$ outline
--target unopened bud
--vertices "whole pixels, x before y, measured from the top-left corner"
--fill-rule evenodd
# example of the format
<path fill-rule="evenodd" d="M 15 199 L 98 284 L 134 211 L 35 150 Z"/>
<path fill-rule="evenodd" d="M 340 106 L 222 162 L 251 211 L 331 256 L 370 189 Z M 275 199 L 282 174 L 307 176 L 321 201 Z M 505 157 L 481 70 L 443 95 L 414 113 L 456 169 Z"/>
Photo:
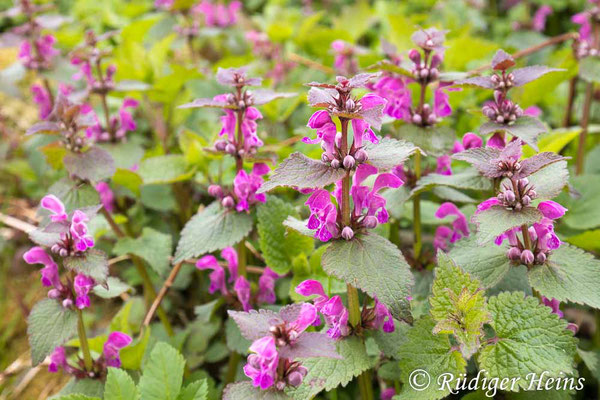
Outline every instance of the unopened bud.
<path fill-rule="evenodd" d="M 227 146 L 227 141 L 223 140 L 217 140 L 214 145 L 215 149 L 219 151 L 225 151 Z"/>
<path fill-rule="evenodd" d="M 363 226 L 368 229 L 372 229 L 376 227 L 378 223 L 377 218 L 374 216 L 366 216 L 363 221 Z"/>
<path fill-rule="evenodd" d="M 429 75 L 429 70 L 425 68 L 426 69 L 422 69 L 419 74 L 421 78 L 427 78 Z"/>
<path fill-rule="evenodd" d="M 409 51 L 409 57 L 414 64 L 418 66 L 420 64 L 421 60 L 421 55 L 419 51 L 415 49 L 413 49 Z"/>
<path fill-rule="evenodd" d="M 62 304 L 64 308 L 68 308 L 72 307 L 73 303 L 74 302 L 70 299 L 66 299 L 64 300 L 63 300 Z"/>
<path fill-rule="evenodd" d="M 537 192 L 534 190 L 532 189 L 528 191 L 528 195 L 531 199 L 535 199 L 537 196 Z"/>
<path fill-rule="evenodd" d="M 236 153 L 236 147 L 232 143 L 228 143 L 225 148 L 225 152 L 232 155 Z"/>
<path fill-rule="evenodd" d="M 288 384 L 294 387 L 298 386 L 302 383 L 303 379 L 303 378 L 302 374 L 296 371 L 294 371 L 289 374 L 286 379 L 287 379 Z"/>
<path fill-rule="evenodd" d="M 58 253 L 62 258 L 67 257 L 69 253 L 67 249 L 65 248 L 61 248 Z"/>
<path fill-rule="evenodd" d="M 516 247 L 512 247 L 508 250 L 507 255 L 507 256 L 510 260 L 514 261 L 518 261 L 520 259 L 521 253 L 520 249 Z"/>
<path fill-rule="evenodd" d="M 337 132 L 335 138 L 335 144 L 337 148 L 341 148 L 342 146 L 342 139 L 343 137 L 341 132 Z"/>
<path fill-rule="evenodd" d="M 360 149 L 356 151 L 354 155 L 355 160 L 360 163 L 364 163 L 368 158 L 367 152 L 363 149 Z"/>
<path fill-rule="evenodd" d="M 335 169 L 341 168 L 340 167 L 341 163 L 340 162 L 338 159 L 333 159 L 331 162 L 331 167 Z"/>
<path fill-rule="evenodd" d="M 566 330 L 567 329 L 571 331 L 575 334 L 577 333 L 578 329 L 578 325 L 577 325 L 574 323 L 568 323 Z"/>
<path fill-rule="evenodd" d="M 514 202 L 516 199 L 515 193 L 511 190 L 508 190 L 504 192 L 504 198 L 509 204 Z"/>
<path fill-rule="evenodd" d="M 347 155 L 344 157 L 343 164 L 344 168 L 349 170 L 353 168 L 355 165 L 355 159 L 351 155 Z"/>
<path fill-rule="evenodd" d="M 532 264 L 534 260 L 534 256 L 532 252 L 530 250 L 526 249 L 521 253 L 520 258 L 521 262 L 526 265 L 528 265 Z"/>
<path fill-rule="evenodd" d="M 326 163 L 331 161 L 330 157 L 325 153 L 324 152 L 321 156 L 321 160 Z"/>
<path fill-rule="evenodd" d="M 58 299 L 60 296 L 60 291 L 56 289 L 50 289 L 47 294 L 49 299 Z"/>
<path fill-rule="evenodd" d="M 545 253 L 541 252 L 536 255 L 536 262 L 539 264 L 544 264 L 547 258 Z"/>
<path fill-rule="evenodd" d="M 220 185 L 210 185 L 208 188 L 208 192 L 212 197 L 221 198 L 223 197 L 223 191 Z"/>
<path fill-rule="evenodd" d="M 429 47 L 433 47 L 434 44 L 432 40 L 430 39 L 429 39 L 425 42 L 425 46 Z"/>
<path fill-rule="evenodd" d="M 429 74 L 431 79 L 434 80 L 438 78 L 439 76 L 439 71 L 437 68 L 433 68 L 431 69 Z"/>
<path fill-rule="evenodd" d="M 416 113 L 412 116 L 412 121 L 414 124 L 419 125 L 422 123 L 422 118 L 420 114 Z"/>
<path fill-rule="evenodd" d="M 523 196 L 521 200 L 523 205 L 526 206 L 528 206 L 531 202 L 531 198 L 529 196 L 525 195 L 526 196 Z"/>
<path fill-rule="evenodd" d="M 226 196 L 228 197 L 223 198 L 222 202 L 221 202 L 223 207 L 227 208 L 231 208 L 235 205 L 235 201 L 234 200 L 231 196 Z"/>
<path fill-rule="evenodd" d="M 352 229 L 348 226 L 347 226 L 343 228 L 341 235 L 345 240 L 350 240 L 354 237 L 354 233 Z"/>
<path fill-rule="evenodd" d="M 442 61 L 442 57 L 438 54 L 434 54 L 432 58 L 431 57 L 430 68 L 436 68 L 440 65 Z"/>

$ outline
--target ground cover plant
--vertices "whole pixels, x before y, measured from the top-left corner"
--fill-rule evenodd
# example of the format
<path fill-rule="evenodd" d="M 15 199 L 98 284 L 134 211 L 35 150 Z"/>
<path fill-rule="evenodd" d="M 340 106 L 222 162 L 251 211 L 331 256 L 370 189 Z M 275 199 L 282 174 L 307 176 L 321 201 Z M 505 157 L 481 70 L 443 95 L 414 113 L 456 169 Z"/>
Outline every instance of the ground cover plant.
<path fill-rule="evenodd" d="M 3 399 L 114 400 L 377 399 L 595 399 L 600 393 L 600 171 L 596 161 L 600 153 L 600 4 L 597 0 L 253 1 L 0 0 L 0 289 L 0 392 Z"/>

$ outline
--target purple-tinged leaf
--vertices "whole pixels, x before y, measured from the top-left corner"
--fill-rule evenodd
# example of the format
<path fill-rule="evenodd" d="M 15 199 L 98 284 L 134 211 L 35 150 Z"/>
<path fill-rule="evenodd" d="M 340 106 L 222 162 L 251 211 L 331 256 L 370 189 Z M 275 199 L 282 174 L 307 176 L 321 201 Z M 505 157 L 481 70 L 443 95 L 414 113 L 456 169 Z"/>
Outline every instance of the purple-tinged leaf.
<path fill-rule="evenodd" d="M 371 71 L 385 71 L 404 76 L 411 78 L 413 78 L 413 75 L 411 71 L 395 64 L 387 60 L 382 60 L 378 62 L 367 67 L 366 70 Z"/>
<path fill-rule="evenodd" d="M 279 357 L 288 358 L 293 360 L 299 358 L 323 357 L 341 359 L 342 357 L 336 352 L 336 342 L 328 336 L 326 334 L 314 332 L 303 332 L 295 343 L 291 345 L 281 347 L 279 351 Z"/>
<path fill-rule="evenodd" d="M 57 14 L 44 14 L 36 17 L 35 22 L 45 29 L 50 30 L 56 30 L 62 25 L 68 22 L 72 21 L 72 18 Z"/>
<path fill-rule="evenodd" d="M 490 147 L 481 147 L 479 148 L 473 148 L 454 154 L 451 158 L 458 160 L 465 161 L 471 164 L 484 176 L 491 178 L 496 178 L 502 176 L 502 173 L 497 164 L 492 161 L 500 157 L 501 151 L 498 149 Z"/>
<path fill-rule="evenodd" d="M 442 50 L 445 37 L 447 30 L 440 30 L 433 28 L 421 29 L 414 32 L 411 36 L 411 40 L 420 47 L 423 48 L 433 50 Z M 430 39 L 433 45 L 427 44 Z"/>
<path fill-rule="evenodd" d="M 529 181 L 535 188 L 538 199 L 552 199 L 560 194 L 568 183 L 569 179 L 569 172 L 567 166 L 567 162 L 563 160 L 549 165 L 529 176 Z"/>
<path fill-rule="evenodd" d="M 388 138 L 384 138 L 376 144 L 368 142 L 365 148 L 368 155 L 368 163 L 376 167 L 380 170 L 388 170 L 400 164 L 413 154 L 419 152 L 425 155 L 420 149 L 409 142 Z"/>
<path fill-rule="evenodd" d="M 224 108 L 233 109 L 237 108 L 233 105 L 223 101 L 217 101 L 211 98 L 200 98 L 188 103 L 176 107 L 180 109 L 197 108 L 206 107 L 219 108 Z"/>
<path fill-rule="evenodd" d="M 32 126 L 26 131 L 26 135 L 30 135 L 38 133 L 49 134 L 56 134 L 61 131 L 60 127 L 57 123 L 49 121 L 43 121 L 38 123 L 37 123 Z"/>
<path fill-rule="evenodd" d="M 459 80 L 466 79 L 468 75 L 466 72 L 452 71 L 448 71 L 444 72 L 440 72 L 438 79 L 441 82 L 449 83 L 453 83 Z"/>
<path fill-rule="evenodd" d="M 355 76 L 351 78 L 348 82 L 347 86 L 351 88 L 358 88 L 365 87 L 366 84 L 372 79 L 378 76 L 378 74 L 363 73 Z"/>
<path fill-rule="evenodd" d="M 250 78 L 246 77 L 248 67 L 243 67 L 239 68 L 219 68 L 216 76 L 217 82 L 223 85 L 235 87 L 240 85 L 251 86 L 259 86 L 262 82 L 262 78 Z M 236 79 L 241 77 L 243 78 L 241 82 Z"/>
<path fill-rule="evenodd" d="M 29 232 L 29 237 L 31 241 L 38 245 L 46 247 L 51 247 L 60 241 L 60 233 L 54 233 L 44 232 L 44 230 L 39 228 Z"/>
<path fill-rule="evenodd" d="M 107 151 L 97 146 L 93 146 L 88 151 L 81 153 L 73 153 L 69 154 L 64 157 L 64 163 L 65 167 L 70 174 L 91 182 L 97 182 L 112 177 L 116 170 L 113 159 Z"/>
<path fill-rule="evenodd" d="M 533 207 L 524 207 L 521 211 L 510 210 L 502 206 L 496 205 L 475 214 L 472 216 L 472 222 L 477 225 L 477 241 L 479 245 L 490 244 L 496 237 L 513 228 L 518 227 L 524 224 L 528 226 L 540 221 L 543 216 L 540 211 Z"/>
<path fill-rule="evenodd" d="M 370 127 L 375 129 L 380 131 L 383 119 L 383 109 L 386 104 L 380 104 L 370 108 L 361 110 L 360 115 L 364 121 L 370 125 Z"/>
<path fill-rule="evenodd" d="M 496 52 L 493 58 L 491 65 L 494 70 L 505 70 L 514 66 L 515 62 L 512 56 L 505 52 L 505 51 L 501 49 Z"/>
<path fill-rule="evenodd" d="M 480 127 L 480 134 L 485 135 L 492 134 L 496 132 L 505 132 L 520 139 L 538 152 L 537 137 L 541 134 L 547 131 L 546 126 L 538 119 L 528 116 L 523 116 L 518 118 L 512 125 L 499 124 L 494 122 L 487 122 Z"/>
<path fill-rule="evenodd" d="M 262 390 L 259 388 L 253 386 L 251 382 L 247 381 L 243 381 L 241 382 L 231 383 L 226 386 L 223 392 L 223 400 L 291 400 L 293 399 L 284 393 L 273 388 L 266 390 Z"/>
<path fill-rule="evenodd" d="M 479 87 L 489 89 L 494 89 L 495 86 L 493 82 L 490 77 L 484 76 L 477 77 L 473 77 L 465 79 L 458 80 L 454 82 L 454 86 L 469 87 Z"/>
<path fill-rule="evenodd" d="M 513 176 L 517 179 L 521 179 L 529 176 L 535 173 L 545 167 L 551 164 L 561 161 L 569 159 L 568 157 L 564 157 L 560 155 L 550 152 L 542 152 L 544 153 L 537 154 L 521 162 L 521 169 Z"/>
<path fill-rule="evenodd" d="M 263 309 L 257 310 L 251 310 L 248 312 L 228 310 L 228 314 L 237 324 L 243 337 L 251 341 L 259 339 L 270 334 L 269 330 L 272 325 L 276 325 L 283 322 L 282 318 L 274 311 Z"/>
<path fill-rule="evenodd" d="M 308 101 L 311 107 L 327 107 L 331 104 L 335 104 L 334 101 L 334 96 L 337 96 L 337 91 L 334 89 L 320 89 L 315 87 L 311 87 L 308 94 Z"/>
<path fill-rule="evenodd" d="M 530 82 L 535 80 L 548 73 L 555 72 L 566 71 L 563 69 L 550 68 L 545 66 L 529 66 L 527 67 L 521 68 L 513 70 L 512 73 L 514 77 L 514 86 L 517 87 L 522 86 Z"/>
<path fill-rule="evenodd" d="M 56 233 L 60 234 L 63 233 L 67 233 L 69 230 L 70 224 L 66 221 L 61 221 L 59 222 L 50 222 L 49 224 L 42 228 L 43 232 L 48 233 Z"/>
<path fill-rule="evenodd" d="M 276 99 L 285 98 L 290 98 L 298 95 L 295 93 L 276 92 L 266 89 L 260 89 L 252 91 L 253 105 L 262 105 L 270 102 Z"/>
<path fill-rule="evenodd" d="M 336 90 L 336 86 L 332 84 L 326 83 L 315 82 L 312 82 L 305 84 L 306 86 L 319 88 L 332 89 Z"/>
<path fill-rule="evenodd" d="M 311 159 L 301 153 L 297 152 L 292 154 L 280 164 L 271 176 L 269 180 L 263 184 L 257 192 L 263 193 L 280 186 L 296 187 L 300 189 L 309 188 L 320 188 L 337 181 L 341 179 L 345 176 L 346 172 L 343 168 L 336 169 L 320 161 Z"/>

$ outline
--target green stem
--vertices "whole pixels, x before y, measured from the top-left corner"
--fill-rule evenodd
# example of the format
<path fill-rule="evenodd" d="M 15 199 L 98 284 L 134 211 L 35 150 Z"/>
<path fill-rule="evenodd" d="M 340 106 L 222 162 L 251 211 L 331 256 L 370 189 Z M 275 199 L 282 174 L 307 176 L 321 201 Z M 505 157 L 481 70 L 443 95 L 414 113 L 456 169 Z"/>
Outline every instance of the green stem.
<path fill-rule="evenodd" d="M 225 384 L 228 384 L 234 382 L 237 374 L 238 365 L 241 359 L 240 355 L 236 352 L 235 351 L 231 353 L 229 358 L 227 371 L 225 379 Z"/>
<path fill-rule="evenodd" d="M 83 314 L 81 309 L 77 309 L 78 323 L 78 334 L 80 345 L 83 355 L 85 369 L 89 372 L 92 371 L 93 366 L 93 362 L 90 351 L 85 328 L 83 320 Z"/>
<path fill-rule="evenodd" d="M 422 236 L 421 213 L 420 195 L 416 194 L 413 198 L 413 221 L 414 243 L 413 248 L 414 258 L 417 263 L 421 257 L 422 245 Z M 415 152 L 414 169 L 415 176 L 417 181 L 421 178 L 421 155 L 419 152 Z"/>
<path fill-rule="evenodd" d="M 247 262 L 247 255 L 245 243 L 245 240 L 243 240 L 238 243 L 237 247 L 238 263 L 238 274 L 245 277 L 247 276 L 246 266 Z"/>
<path fill-rule="evenodd" d="M 358 295 L 358 291 L 355 287 L 350 284 L 347 284 L 347 293 L 349 312 L 349 321 L 351 325 L 355 328 L 359 327 L 361 322 L 361 317 L 360 304 Z"/>
<path fill-rule="evenodd" d="M 370 370 L 366 370 L 358 377 L 359 387 L 361 395 L 361 400 L 373 400 L 373 390 L 372 386 Z"/>
<path fill-rule="evenodd" d="M 576 164 L 576 175 L 580 175 L 584 173 L 584 169 L 585 147 L 588 128 L 590 118 L 591 106 L 593 98 L 594 84 L 591 82 L 586 84 L 585 98 L 583 108 L 583 113 L 581 123 L 581 131 L 579 137 L 577 153 Z"/>

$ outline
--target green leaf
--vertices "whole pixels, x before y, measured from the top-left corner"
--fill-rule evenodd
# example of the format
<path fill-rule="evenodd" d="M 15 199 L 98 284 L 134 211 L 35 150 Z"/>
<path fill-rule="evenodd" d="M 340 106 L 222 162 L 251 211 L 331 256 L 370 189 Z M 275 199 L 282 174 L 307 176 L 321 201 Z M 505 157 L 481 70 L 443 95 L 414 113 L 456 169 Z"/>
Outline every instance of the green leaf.
<path fill-rule="evenodd" d="M 435 278 L 432 288 L 432 296 L 430 300 L 431 307 L 430 312 L 435 322 L 434 333 L 441 333 L 454 334 L 460 346 L 462 355 L 467 359 L 479 350 L 480 340 L 484 333 L 483 324 L 489 322 L 490 316 L 486 306 L 485 292 L 480 288 L 480 282 L 471 278 L 468 274 L 463 272 L 445 253 L 438 251 L 438 266 L 435 270 Z"/>
<path fill-rule="evenodd" d="M 600 57 L 594 56 L 588 56 L 579 61 L 579 75 L 584 81 L 591 82 L 600 83 Z"/>
<path fill-rule="evenodd" d="M 450 175 L 443 175 L 435 173 L 431 173 L 424 176 L 418 181 L 416 186 L 411 193 L 411 195 L 424 191 L 436 186 L 446 186 L 459 189 L 475 190 L 480 191 L 488 191 L 492 189 L 492 185 L 490 180 L 482 176 L 473 168 L 469 168 Z"/>
<path fill-rule="evenodd" d="M 147 400 L 176 400 L 180 392 L 182 383 L 185 360 L 174 348 L 164 342 L 160 342 L 155 345 L 150 355 L 150 359 L 143 369 L 143 374 L 139 382 L 139 389 L 142 399 Z"/>
<path fill-rule="evenodd" d="M 407 298 L 410 294 L 410 290 L 413 284 L 413 278 L 408 265 L 399 249 L 386 239 L 370 232 L 369 234 L 357 235 L 350 241 L 338 240 L 332 242 L 323 255 L 322 260 L 323 269 L 328 273 L 362 290 L 371 296 L 377 297 L 379 301 L 386 305 L 394 317 L 398 319 L 410 319 L 409 304 Z"/>
<path fill-rule="evenodd" d="M 544 265 L 535 265 L 528 273 L 530 285 L 544 296 L 550 298 L 555 298 L 561 301 L 569 301 L 580 304 L 585 304 L 600 310 L 600 275 L 600 261 L 595 259 L 593 255 L 573 246 L 562 244 L 560 248 L 553 251 Z"/>
<path fill-rule="evenodd" d="M 576 372 L 573 367 L 576 348 L 576 340 L 573 336 L 573 332 L 567 329 L 567 322 L 552 313 L 550 308 L 540 304 L 538 299 L 534 297 L 527 297 L 521 292 L 510 293 L 506 292 L 488 299 L 488 308 L 493 316 L 491 324 L 496 334 L 497 338 L 481 350 L 478 357 L 479 369 L 486 370 L 488 378 L 520 378 L 517 385 L 525 389 L 529 386 L 526 375 L 534 373 L 539 377 L 545 370 L 548 377 L 559 377 L 560 372 L 569 375 Z"/>
<path fill-rule="evenodd" d="M 141 236 L 135 239 L 128 237 L 122 238 L 118 240 L 113 249 L 114 254 L 118 256 L 128 254 L 132 254 L 144 259 L 159 276 L 165 276 L 169 270 L 171 251 L 172 253 L 172 240 L 171 235 L 160 232 L 148 227 L 143 228 Z"/>
<path fill-rule="evenodd" d="M 67 177 L 56 182 L 48 189 L 48 193 L 54 195 L 60 199 L 65 206 L 67 213 L 69 213 L 77 209 L 94 206 L 100 204 L 100 199 L 98 193 L 95 188 L 88 184 L 76 184 Z"/>
<path fill-rule="evenodd" d="M 206 379 L 202 379 L 191 383 L 184 388 L 183 389 L 178 398 L 178 400 L 208 400 L 208 383 Z"/>
<path fill-rule="evenodd" d="M 288 400 L 291 398 L 284 393 L 274 389 L 266 390 L 262 390 L 253 386 L 251 382 L 245 381 L 247 382 L 238 382 L 227 385 L 223 392 L 223 400 Z"/>
<path fill-rule="evenodd" d="M 301 400 L 310 399 L 322 390 L 330 391 L 340 385 L 344 387 L 355 377 L 359 375 L 364 371 L 374 366 L 374 360 L 371 360 L 367 354 L 365 345 L 360 338 L 352 336 L 337 342 L 337 351 L 344 359 L 337 359 L 321 357 L 301 359 L 302 365 L 308 369 L 308 372 L 300 386 L 296 388 L 286 387 L 286 393 L 295 399 Z"/>
<path fill-rule="evenodd" d="M 566 161 L 559 161 L 548 166 L 530 176 L 529 179 L 530 183 L 535 187 L 538 199 L 551 199 L 559 195 L 568 182 L 569 178 L 569 174 Z"/>
<path fill-rule="evenodd" d="M 68 340 L 77 332 L 77 315 L 75 311 L 63 307 L 57 300 L 49 299 L 44 299 L 37 303 L 31 311 L 28 318 L 27 329 L 31 351 L 32 362 L 34 366 L 43 361 L 45 357 L 52 353 L 55 347 L 63 345 Z"/>
<path fill-rule="evenodd" d="M 141 196 L 140 187 L 143 183 L 143 181 L 139 174 L 128 169 L 124 169 L 118 168 L 113 177 L 113 182 L 118 185 L 120 185 L 130 190 L 135 196 Z"/>
<path fill-rule="evenodd" d="M 482 246 L 478 245 L 477 240 L 475 236 L 469 236 L 458 241 L 449 253 L 450 257 L 464 270 L 480 281 L 484 288 L 489 288 L 494 286 L 503 279 L 511 267 L 509 260 L 506 254 L 507 250 L 505 246 L 497 246 L 492 243 L 488 243 Z"/>
<path fill-rule="evenodd" d="M 586 351 L 578 349 L 578 353 L 585 364 L 592 374 L 596 380 L 600 381 L 600 350 Z"/>
<path fill-rule="evenodd" d="M 66 398 L 72 400 L 99 399 L 103 397 L 104 389 L 104 384 L 102 381 L 95 379 L 80 379 L 72 378 L 61 390 L 57 395 L 50 398 L 51 400 L 62 399 Z"/>
<path fill-rule="evenodd" d="M 346 175 L 346 170 L 342 168 L 335 169 L 319 160 L 314 160 L 307 157 L 301 153 L 297 152 L 292 154 L 279 165 L 270 177 L 268 181 L 264 183 L 258 191 L 258 193 L 263 193 L 280 186 L 285 186 L 301 188 L 306 188 L 323 187 L 341 179 Z"/>
<path fill-rule="evenodd" d="M 438 127 L 422 127 L 411 124 L 405 124 L 400 127 L 398 131 L 398 136 L 407 141 L 412 143 L 424 151 L 429 155 L 434 156 L 440 156 L 446 153 L 452 147 L 456 137 L 455 132 L 451 128 L 442 126 Z"/>
<path fill-rule="evenodd" d="M 282 224 L 287 228 L 289 228 L 287 231 L 292 230 L 301 234 L 305 236 L 314 237 L 315 233 L 315 230 L 309 229 L 307 226 L 307 220 L 300 220 L 290 215 L 286 220 L 284 220 Z"/>
<path fill-rule="evenodd" d="M 127 372 L 121 369 L 110 367 L 108 370 L 107 380 L 105 385 L 104 400 L 133 400 L 138 398 L 138 392 L 134 382 Z"/>
<path fill-rule="evenodd" d="M 541 212 L 532 207 L 524 207 L 521 211 L 509 210 L 502 206 L 496 205 L 486 210 L 476 213 L 473 217 L 471 221 L 477 225 L 477 242 L 481 245 L 491 242 L 498 236 L 508 230 L 525 224 L 529 226 L 541 220 L 542 216 Z"/>
<path fill-rule="evenodd" d="M 108 261 L 105 253 L 99 250 L 93 248 L 87 250 L 80 256 L 71 256 L 64 259 L 63 264 L 66 268 L 93 278 L 97 285 L 105 282 L 108 274 Z"/>
<path fill-rule="evenodd" d="M 545 125 L 537 119 L 529 116 L 523 116 L 518 118 L 512 125 L 499 124 L 494 122 L 487 122 L 480 127 L 480 134 L 485 135 L 492 134 L 496 132 L 504 132 L 520 139 L 538 152 L 537 137 L 541 134 L 547 131 Z"/>
<path fill-rule="evenodd" d="M 572 178 L 570 182 L 575 189 L 580 195 L 574 198 L 568 194 L 561 195 L 557 201 L 569 210 L 561 219 L 561 222 L 563 222 L 571 228 L 578 230 L 587 230 L 600 226 L 600 210 L 598 206 L 600 199 L 600 175 L 580 175 Z"/>
<path fill-rule="evenodd" d="M 126 369 L 135 370 L 139 370 L 141 367 L 142 361 L 148 345 L 150 337 L 150 329 L 148 328 L 143 331 L 143 336 L 136 339 L 134 339 L 134 343 L 128 346 L 120 351 L 120 356 L 122 363 L 122 368 Z"/>
<path fill-rule="evenodd" d="M 184 228 L 181 232 L 181 237 L 177 247 L 174 263 L 180 262 L 188 258 L 196 257 L 200 255 L 234 245 L 240 241 L 250 233 L 253 223 L 252 216 L 246 213 L 239 213 L 233 210 L 223 209 L 218 202 L 214 202 L 202 211 L 193 216 L 186 224 Z"/>
<path fill-rule="evenodd" d="M 286 233 L 286 229 L 283 223 L 289 216 L 298 217 L 297 213 L 292 205 L 276 197 L 270 196 L 267 202 L 258 206 L 257 213 L 258 222 L 257 229 L 259 236 L 259 245 L 266 263 L 273 271 L 279 274 L 284 274 L 290 271 L 293 258 L 302 253 L 311 254 L 314 248 L 314 239 L 304 236 L 293 230 Z"/>
<path fill-rule="evenodd" d="M 410 143 L 402 140 L 398 140 L 391 138 L 383 138 L 376 144 L 368 142 L 365 148 L 368 155 L 368 163 L 376 167 L 381 170 L 388 170 L 402 163 L 413 154 L 421 150 Z"/>
<path fill-rule="evenodd" d="M 92 397 L 82 394 L 68 394 L 70 395 L 66 395 L 58 397 L 53 397 L 54 400 L 103 400 L 97 397 Z"/>
<path fill-rule="evenodd" d="M 230 318 L 225 321 L 225 330 L 226 342 L 229 349 L 243 355 L 247 354 L 250 346 L 252 342 L 243 337 L 238 326 L 233 319 Z"/>
<path fill-rule="evenodd" d="M 79 153 L 70 153 L 65 156 L 63 161 L 66 169 L 70 174 L 94 183 L 112 177 L 115 172 L 114 160 L 107 151 L 97 146 L 94 146 L 85 152 Z"/>
<path fill-rule="evenodd" d="M 404 382 L 403 389 L 400 394 L 402 399 L 428 399 L 432 400 L 444 398 L 450 393 L 447 389 L 441 390 L 437 384 L 438 377 L 445 373 L 451 373 L 456 377 L 466 372 L 466 362 L 459 351 L 453 350 L 450 342 L 449 335 L 441 333 L 436 335 L 432 334 L 435 324 L 433 320 L 428 316 L 416 321 L 414 325 L 406 334 L 406 342 L 400 347 L 399 354 L 402 381 Z M 430 384 L 421 391 L 413 389 L 413 385 L 418 389 L 421 385 L 426 386 L 429 376 Z M 423 370 L 427 374 L 419 374 L 416 370 Z"/>
<path fill-rule="evenodd" d="M 58 141 L 47 144 L 39 149 L 46 157 L 46 161 L 53 169 L 58 170 L 62 169 L 64 164 L 63 160 L 67 153 L 66 148 Z"/>
<path fill-rule="evenodd" d="M 152 184 L 156 184 L 171 183 L 186 180 L 192 178 L 193 172 L 188 169 L 184 155 L 163 155 L 142 160 L 137 171 L 145 185 Z"/>
<path fill-rule="evenodd" d="M 127 284 L 116 277 L 108 277 L 105 283 L 106 287 L 103 285 L 97 285 L 92 289 L 95 295 L 105 299 L 115 298 L 128 291 L 133 289 Z"/>

